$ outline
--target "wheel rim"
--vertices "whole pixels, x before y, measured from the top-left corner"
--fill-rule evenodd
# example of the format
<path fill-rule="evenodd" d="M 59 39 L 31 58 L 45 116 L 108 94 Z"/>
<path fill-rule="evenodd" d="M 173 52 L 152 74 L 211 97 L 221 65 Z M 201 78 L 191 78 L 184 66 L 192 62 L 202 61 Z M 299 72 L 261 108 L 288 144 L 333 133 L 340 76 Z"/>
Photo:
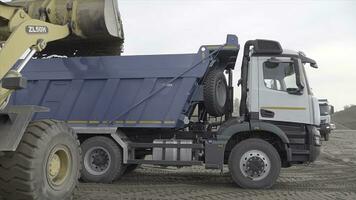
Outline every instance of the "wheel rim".
<path fill-rule="evenodd" d="M 244 176 L 254 181 L 258 181 L 263 179 L 267 177 L 270 171 L 271 165 L 271 163 L 269 157 L 263 152 L 259 150 L 251 150 L 245 153 L 244 153 L 240 160 L 240 170 Z"/>
<path fill-rule="evenodd" d="M 63 185 L 69 176 L 70 174 L 72 163 L 72 157 L 69 150 L 66 146 L 60 145 L 58 145 L 52 149 L 49 155 L 47 162 L 47 169 L 46 171 L 48 183 L 49 183 L 51 187 L 55 189 Z"/>
<path fill-rule="evenodd" d="M 84 165 L 86 169 L 90 174 L 95 175 L 102 175 L 106 173 L 109 169 L 111 164 L 111 157 L 109 153 L 105 148 L 101 147 L 92 147 L 85 153 L 84 160 Z"/>
<path fill-rule="evenodd" d="M 220 107 L 223 107 L 225 104 L 227 97 L 225 84 L 224 84 L 223 80 L 219 80 L 217 83 L 216 88 L 216 94 L 217 102 Z"/>

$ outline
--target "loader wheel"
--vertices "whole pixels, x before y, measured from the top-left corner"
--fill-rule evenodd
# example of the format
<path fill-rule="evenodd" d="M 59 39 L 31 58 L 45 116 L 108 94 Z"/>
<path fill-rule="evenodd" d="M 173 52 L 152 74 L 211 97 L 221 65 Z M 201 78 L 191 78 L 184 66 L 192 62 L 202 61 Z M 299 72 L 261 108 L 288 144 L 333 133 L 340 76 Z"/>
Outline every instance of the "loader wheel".
<path fill-rule="evenodd" d="M 81 161 L 80 163 L 81 151 L 76 136 L 71 129 L 61 122 L 50 120 L 43 120 L 30 123 L 20 143 L 16 152 L 9 152 L 0 159 L 0 194 L 6 199 L 12 200 L 33 199 L 49 199 L 53 200 L 72 199 L 72 194 L 77 185 L 80 175 Z"/>
<path fill-rule="evenodd" d="M 219 117 L 225 114 L 227 101 L 227 84 L 225 76 L 223 72 L 223 70 L 215 69 L 210 71 L 209 71 L 205 81 L 204 84 L 203 94 L 204 98 L 204 104 L 206 109 L 209 114 L 215 117 Z"/>
<path fill-rule="evenodd" d="M 88 139 L 83 142 L 81 146 L 83 151 L 83 162 L 84 166 L 82 172 L 82 177 L 81 177 L 84 182 L 105 183 L 111 183 L 116 180 L 121 178 L 125 171 L 126 167 L 123 163 L 123 159 L 122 152 L 121 148 L 111 139 L 107 137 L 100 136 L 96 136 Z"/>
<path fill-rule="evenodd" d="M 228 163 L 230 172 L 233 179 L 240 187 L 250 189 L 255 189 L 270 188 L 276 181 L 279 175 L 281 167 L 281 163 L 279 155 L 275 148 L 269 143 L 261 139 L 248 139 L 237 144 L 232 150 L 229 157 L 229 163 Z"/>

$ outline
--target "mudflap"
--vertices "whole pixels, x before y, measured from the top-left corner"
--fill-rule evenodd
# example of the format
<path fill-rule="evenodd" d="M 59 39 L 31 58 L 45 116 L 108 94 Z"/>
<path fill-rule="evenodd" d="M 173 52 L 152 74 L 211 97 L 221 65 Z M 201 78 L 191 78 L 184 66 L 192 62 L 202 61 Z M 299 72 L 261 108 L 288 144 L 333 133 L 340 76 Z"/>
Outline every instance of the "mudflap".
<path fill-rule="evenodd" d="M 48 112 L 49 110 L 48 108 L 44 107 L 29 105 L 31 106 L 27 106 L 8 106 L 4 109 L 0 111 L 0 152 L 7 151 L 15 151 L 17 148 L 30 121 L 31 121 L 34 114 L 38 112 Z"/>

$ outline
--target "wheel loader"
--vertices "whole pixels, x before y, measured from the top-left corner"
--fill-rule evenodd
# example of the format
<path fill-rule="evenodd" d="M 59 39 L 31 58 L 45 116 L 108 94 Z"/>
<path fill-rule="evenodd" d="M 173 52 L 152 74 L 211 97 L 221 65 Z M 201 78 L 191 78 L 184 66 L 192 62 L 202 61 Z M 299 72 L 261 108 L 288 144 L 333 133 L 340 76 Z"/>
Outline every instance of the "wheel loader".
<path fill-rule="evenodd" d="M 81 152 L 77 138 L 72 129 L 62 122 L 51 119 L 45 119 L 37 121 L 31 121 L 38 112 L 48 112 L 49 108 L 32 105 L 7 105 L 14 91 L 26 88 L 26 77 L 22 77 L 21 72 L 31 59 L 50 58 L 54 56 L 70 57 L 81 56 L 108 55 L 120 55 L 124 38 L 117 0 L 31 0 L 29 1 L 14 1 L 7 3 L 0 2 L 0 198 L 11 199 L 49 199 L 54 200 L 71 199 L 79 177 L 81 168 Z"/>

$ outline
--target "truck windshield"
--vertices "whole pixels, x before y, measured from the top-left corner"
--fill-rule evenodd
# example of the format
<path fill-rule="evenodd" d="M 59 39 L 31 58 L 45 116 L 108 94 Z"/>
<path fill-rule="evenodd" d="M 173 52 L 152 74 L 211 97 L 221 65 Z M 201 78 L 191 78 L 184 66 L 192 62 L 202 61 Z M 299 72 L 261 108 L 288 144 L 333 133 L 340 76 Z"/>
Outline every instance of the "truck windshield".
<path fill-rule="evenodd" d="M 320 114 L 321 116 L 325 116 L 330 114 L 330 106 L 326 104 L 321 104 L 320 106 L 319 104 L 320 110 Z"/>

